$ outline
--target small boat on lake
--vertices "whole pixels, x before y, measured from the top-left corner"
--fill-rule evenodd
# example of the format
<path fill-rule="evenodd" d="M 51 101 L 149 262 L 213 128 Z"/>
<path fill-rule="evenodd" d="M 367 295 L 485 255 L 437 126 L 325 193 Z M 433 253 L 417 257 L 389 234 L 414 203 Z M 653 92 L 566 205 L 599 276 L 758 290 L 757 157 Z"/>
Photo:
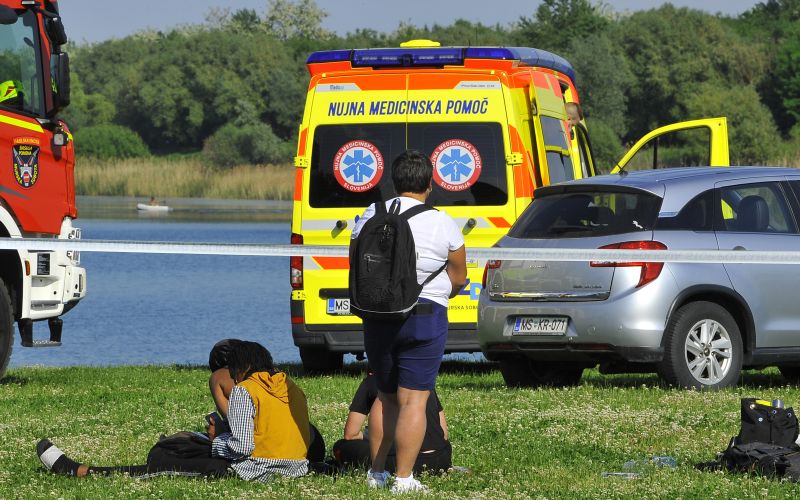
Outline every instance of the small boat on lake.
<path fill-rule="evenodd" d="M 152 205 L 144 203 L 137 203 L 137 210 L 141 213 L 164 213 L 169 211 L 172 209 L 168 206 L 164 205 Z"/>

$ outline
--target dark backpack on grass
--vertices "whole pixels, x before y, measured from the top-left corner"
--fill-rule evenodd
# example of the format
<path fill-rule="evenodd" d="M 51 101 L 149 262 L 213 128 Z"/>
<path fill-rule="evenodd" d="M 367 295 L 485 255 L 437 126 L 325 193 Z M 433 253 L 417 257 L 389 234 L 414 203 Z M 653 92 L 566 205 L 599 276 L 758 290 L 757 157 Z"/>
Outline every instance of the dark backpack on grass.
<path fill-rule="evenodd" d="M 375 202 L 375 215 L 365 223 L 356 240 L 349 275 L 350 312 L 363 319 L 386 321 L 403 321 L 412 313 L 423 287 L 445 269 L 446 264 L 432 274 L 421 284 L 417 283 L 416 261 L 417 257 L 414 240 L 408 221 L 411 217 L 434 208 L 424 204 L 414 206 L 400 214 L 400 199 L 394 201 L 387 212 L 384 202 Z"/>
<path fill-rule="evenodd" d="M 798 436 L 798 421 L 793 408 L 775 408 L 769 401 L 753 398 L 741 398 L 741 429 L 735 440 L 735 444 L 745 444 L 755 442 L 767 443 L 787 447 L 794 444 Z"/>
<path fill-rule="evenodd" d="M 796 481 L 800 480 L 800 448 L 795 444 L 798 434 L 798 421 L 792 408 L 777 408 L 768 401 L 752 398 L 741 398 L 741 426 L 739 434 L 731 439 L 727 449 L 720 453 L 717 466 L 732 472 L 741 472 Z M 714 469 L 715 463 L 697 464 L 700 469 Z"/>

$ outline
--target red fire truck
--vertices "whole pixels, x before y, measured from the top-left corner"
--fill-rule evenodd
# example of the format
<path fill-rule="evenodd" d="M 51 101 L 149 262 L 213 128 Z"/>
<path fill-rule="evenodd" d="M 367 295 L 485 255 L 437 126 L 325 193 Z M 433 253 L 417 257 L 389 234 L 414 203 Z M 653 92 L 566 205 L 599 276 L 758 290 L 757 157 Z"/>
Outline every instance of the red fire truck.
<path fill-rule="evenodd" d="M 69 104 L 69 56 L 61 50 L 67 39 L 55 0 L 0 0 L 0 237 L 10 238 L 75 239 L 80 237 L 80 230 L 72 226 L 77 214 L 74 183 L 74 151 L 71 136 L 65 123 L 56 116 Z M 14 322 L 18 327 L 23 347 L 60 346 L 62 323 L 61 317 L 83 298 L 86 292 L 86 274 L 75 251 L 0 250 L 0 378 L 8 365 L 14 339 Z M 33 340 L 33 322 L 48 321 L 50 340 Z"/>

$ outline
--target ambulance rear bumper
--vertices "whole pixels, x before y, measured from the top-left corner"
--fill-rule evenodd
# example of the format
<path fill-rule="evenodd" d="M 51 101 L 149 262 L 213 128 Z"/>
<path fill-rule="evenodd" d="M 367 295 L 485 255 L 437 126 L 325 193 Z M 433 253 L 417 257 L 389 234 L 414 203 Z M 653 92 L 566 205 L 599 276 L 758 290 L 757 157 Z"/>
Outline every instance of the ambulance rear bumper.
<path fill-rule="evenodd" d="M 310 347 L 334 352 L 359 353 L 364 352 L 363 331 L 360 324 L 356 325 L 314 324 L 297 323 L 292 325 L 292 332 L 294 343 L 297 347 Z M 445 349 L 445 353 L 458 352 L 480 352 L 480 347 L 477 338 L 476 324 L 472 323 L 451 323 L 448 332 L 448 337 Z"/>

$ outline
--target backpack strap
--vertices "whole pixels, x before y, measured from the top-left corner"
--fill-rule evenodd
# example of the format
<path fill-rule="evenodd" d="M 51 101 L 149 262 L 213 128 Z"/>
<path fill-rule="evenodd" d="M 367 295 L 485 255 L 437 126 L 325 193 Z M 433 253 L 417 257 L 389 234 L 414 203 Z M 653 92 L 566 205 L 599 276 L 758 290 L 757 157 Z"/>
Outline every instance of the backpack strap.
<path fill-rule="evenodd" d="M 407 220 L 421 213 L 431 210 L 438 210 L 433 207 L 424 203 L 419 205 L 415 205 L 399 215 L 403 217 Z"/>
<path fill-rule="evenodd" d="M 421 285 L 423 287 L 433 280 L 435 278 L 443 271 L 446 269 L 447 263 L 446 261 L 439 269 L 431 274 L 425 279 Z"/>
<path fill-rule="evenodd" d="M 424 203 L 416 205 L 401 213 L 400 216 L 405 218 L 407 220 L 421 213 L 432 210 L 438 210 L 433 207 Z M 440 268 L 431 274 L 425 279 L 421 285 L 423 287 L 429 283 L 438 276 L 441 272 L 445 270 L 447 265 L 446 261 Z"/>
<path fill-rule="evenodd" d="M 381 200 L 374 202 L 375 211 L 375 215 L 379 215 L 384 214 L 387 212 L 385 205 L 385 202 Z"/>

